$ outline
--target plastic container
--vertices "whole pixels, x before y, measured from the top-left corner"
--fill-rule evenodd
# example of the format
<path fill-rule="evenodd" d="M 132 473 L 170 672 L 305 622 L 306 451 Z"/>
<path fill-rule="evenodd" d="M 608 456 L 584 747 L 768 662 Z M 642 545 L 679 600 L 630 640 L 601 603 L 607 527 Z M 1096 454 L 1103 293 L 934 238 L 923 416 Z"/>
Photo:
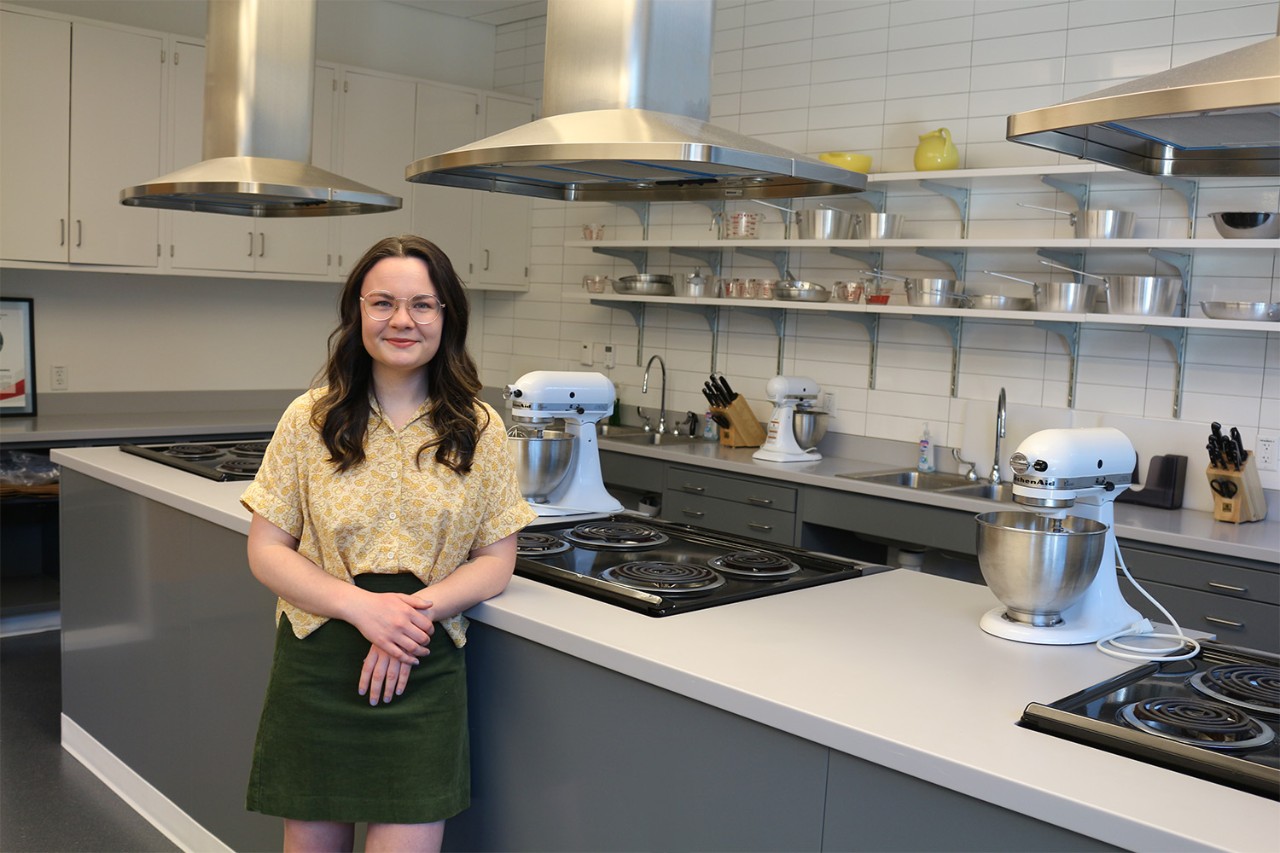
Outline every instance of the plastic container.
<path fill-rule="evenodd" d="M 702 436 L 704 439 L 714 441 L 719 439 L 717 423 L 713 419 L 711 411 L 707 410 L 704 417 Z"/>
<path fill-rule="evenodd" d="M 930 474 L 936 470 L 935 453 L 935 448 L 932 442 L 928 424 L 925 422 L 919 442 L 918 471 Z"/>

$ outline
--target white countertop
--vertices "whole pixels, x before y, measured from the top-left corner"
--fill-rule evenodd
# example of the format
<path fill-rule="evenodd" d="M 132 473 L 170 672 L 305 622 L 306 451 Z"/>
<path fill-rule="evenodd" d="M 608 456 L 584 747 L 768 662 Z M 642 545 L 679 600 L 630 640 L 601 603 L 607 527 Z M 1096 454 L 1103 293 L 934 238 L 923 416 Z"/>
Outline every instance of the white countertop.
<path fill-rule="evenodd" d="M 1280 832 L 1280 803 L 1015 726 L 1028 701 L 1051 702 L 1131 668 L 1132 664 L 1108 658 L 1091 647 L 1028 646 L 989 636 L 978 628 L 979 617 L 997 602 L 985 587 L 902 571 L 894 571 L 770 597 L 656 619 L 517 576 L 503 595 L 473 609 L 471 616 L 499 629 L 854 756 L 1128 849 L 1274 851 Z M 248 532 L 248 514 L 237 503 L 245 484 L 213 482 L 106 447 L 54 451 L 59 464 L 237 531 Z"/>

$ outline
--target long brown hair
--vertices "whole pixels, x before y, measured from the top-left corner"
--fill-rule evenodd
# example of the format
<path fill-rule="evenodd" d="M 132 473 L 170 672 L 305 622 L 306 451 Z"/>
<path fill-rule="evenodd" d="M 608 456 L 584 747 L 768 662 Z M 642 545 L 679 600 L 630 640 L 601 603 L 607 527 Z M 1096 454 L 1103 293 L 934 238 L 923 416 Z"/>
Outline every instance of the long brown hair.
<path fill-rule="evenodd" d="M 424 262 L 444 309 L 438 321 L 443 324 L 439 350 L 423 369 L 427 373 L 429 402 L 426 416 L 436 435 L 418 449 L 417 460 L 420 465 L 422 454 L 433 448 L 436 461 L 460 473 L 469 472 L 480 433 L 489 425 L 486 413 L 481 424 L 476 399 L 481 387 L 476 366 L 465 347 L 470 312 L 466 292 L 448 257 L 438 246 L 417 235 L 387 237 L 370 248 L 351 270 L 339 300 L 339 324 L 329 337 L 329 354 L 325 370 L 328 388 L 314 408 L 311 418 L 340 473 L 361 464 L 365 457 L 365 441 L 371 407 L 373 361 L 363 343 L 360 298 L 364 277 L 380 261 L 389 258 L 417 258 Z"/>

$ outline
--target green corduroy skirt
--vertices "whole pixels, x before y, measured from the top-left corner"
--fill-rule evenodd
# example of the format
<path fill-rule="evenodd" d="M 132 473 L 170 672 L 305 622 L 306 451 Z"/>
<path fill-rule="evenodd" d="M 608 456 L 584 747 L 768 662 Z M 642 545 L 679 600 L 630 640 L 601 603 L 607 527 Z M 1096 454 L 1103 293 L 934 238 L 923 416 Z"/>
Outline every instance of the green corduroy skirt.
<path fill-rule="evenodd" d="M 278 626 L 273 664 L 256 741 L 247 798 L 248 810 L 297 820 L 415 824 L 435 822 L 456 815 L 470 804 L 470 775 L 466 699 L 465 655 L 438 623 L 430 645 L 431 652 L 414 669 L 403 694 L 373 707 L 357 690 L 359 674 L 370 644 L 351 624 L 333 618 L 302 640 L 296 639 L 286 616 Z M 376 592 L 416 592 L 423 584 L 410 574 L 379 575 L 365 574 L 356 577 L 357 586 Z"/>

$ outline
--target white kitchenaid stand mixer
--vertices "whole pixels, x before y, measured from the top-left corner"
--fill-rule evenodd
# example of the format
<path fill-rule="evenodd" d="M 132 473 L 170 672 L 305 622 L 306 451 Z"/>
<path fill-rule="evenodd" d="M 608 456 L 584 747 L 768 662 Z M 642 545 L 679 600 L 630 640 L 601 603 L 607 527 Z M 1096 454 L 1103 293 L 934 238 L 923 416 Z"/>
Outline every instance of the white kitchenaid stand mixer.
<path fill-rule="evenodd" d="M 1138 634 L 1145 620 L 1121 595 L 1116 572 L 1118 547 L 1114 530 L 1114 501 L 1131 483 L 1137 455 L 1127 436 L 1113 428 L 1042 429 L 1024 440 L 1009 460 L 1013 471 L 1013 501 L 1035 512 L 1060 517 L 1068 514 L 1101 522 L 1107 526 L 1104 548 L 1096 576 L 1079 600 L 1061 611 L 1061 622 L 1052 626 L 1038 626 L 1010 619 L 1003 604 L 986 613 L 979 622 L 983 631 L 1007 639 L 1034 644 L 1067 645 L 1090 643 L 1132 630 Z"/>
<path fill-rule="evenodd" d="M 612 414 L 616 396 L 614 384 L 602 374 L 589 372 L 555 371 L 531 371 L 505 389 L 504 396 L 510 401 L 513 421 L 534 424 L 545 424 L 557 419 L 565 421 L 565 431 L 575 439 L 571 469 L 547 497 L 546 502 L 530 503 L 540 517 L 621 512 L 624 506 L 605 489 L 599 458 L 596 423 Z"/>
<path fill-rule="evenodd" d="M 765 394 L 775 405 L 768 424 L 767 437 L 763 445 L 753 453 L 753 459 L 777 462 L 808 462 L 823 459 L 816 448 L 801 448 L 795 437 L 795 413 L 797 409 L 810 406 L 820 393 L 820 387 L 817 382 L 807 377 L 778 375 L 767 381 Z"/>

